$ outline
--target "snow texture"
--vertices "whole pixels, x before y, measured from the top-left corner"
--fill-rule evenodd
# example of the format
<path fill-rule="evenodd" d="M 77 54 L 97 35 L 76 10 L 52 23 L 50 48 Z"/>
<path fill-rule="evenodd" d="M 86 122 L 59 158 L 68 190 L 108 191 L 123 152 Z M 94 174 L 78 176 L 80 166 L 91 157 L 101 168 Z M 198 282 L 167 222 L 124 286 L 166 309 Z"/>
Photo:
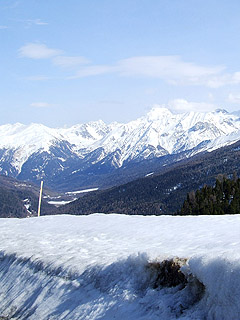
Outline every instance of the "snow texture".
<path fill-rule="evenodd" d="M 0 282 L 0 317 L 7 319 L 77 319 L 92 320 L 97 319 L 160 320 L 184 319 L 235 320 L 240 319 L 240 236 L 240 215 L 226 216 L 173 217 L 169 216 L 135 216 L 94 214 L 90 216 L 53 216 L 24 219 L 0 219 Z M 181 271 L 187 279 L 187 283 L 174 287 L 154 284 L 158 278 L 156 266 L 164 260 L 177 257 L 183 260 Z"/>

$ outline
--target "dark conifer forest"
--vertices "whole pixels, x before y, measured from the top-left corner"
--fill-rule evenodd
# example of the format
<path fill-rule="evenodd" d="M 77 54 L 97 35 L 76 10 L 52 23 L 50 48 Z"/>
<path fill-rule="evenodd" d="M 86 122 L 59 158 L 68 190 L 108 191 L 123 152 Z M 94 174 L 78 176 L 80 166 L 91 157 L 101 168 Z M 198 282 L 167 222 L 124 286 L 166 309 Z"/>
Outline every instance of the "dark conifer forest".
<path fill-rule="evenodd" d="M 240 211 L 240 179 L 234 174 L 232 179 L 227 178 L 223 175 L 218 175 L 216 182 L 214 186 L 209 186 L 205 185 L 200 189 L 196 191 L 192 191 L 187 194 L 187 198 L 184 202 L 182 207 L 179 213 L 182 215 L 210 215 L 233 214 L 238 214 Z"/>

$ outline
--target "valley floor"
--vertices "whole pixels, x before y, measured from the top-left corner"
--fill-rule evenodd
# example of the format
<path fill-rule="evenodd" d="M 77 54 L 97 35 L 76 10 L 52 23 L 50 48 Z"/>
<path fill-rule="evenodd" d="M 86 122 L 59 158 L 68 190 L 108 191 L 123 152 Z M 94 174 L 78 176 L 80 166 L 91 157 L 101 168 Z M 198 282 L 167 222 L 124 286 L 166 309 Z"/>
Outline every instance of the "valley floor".
<path fill-rule="evenodd" d="M 41 320 L 52 319 L 82 319 L 86 320 L 103 319 L 107 320 L 120 319 L 137 320 L 208 319 L 235 320 L 240 318 L 240 215 L 228 216 L 197 216 L 193 217 L 165 216 L 135 216 L 94 214 L 89 216 L 46 216 L 38 218 L 20 219 L 0 219 L 0 319 L 37 319 Z M 173 258 L 180 259 L 181 273 L 185 275 L 184 280 L 175 287 L 170 287 L 168 281 L 162 281 L 161 262 Z"/>

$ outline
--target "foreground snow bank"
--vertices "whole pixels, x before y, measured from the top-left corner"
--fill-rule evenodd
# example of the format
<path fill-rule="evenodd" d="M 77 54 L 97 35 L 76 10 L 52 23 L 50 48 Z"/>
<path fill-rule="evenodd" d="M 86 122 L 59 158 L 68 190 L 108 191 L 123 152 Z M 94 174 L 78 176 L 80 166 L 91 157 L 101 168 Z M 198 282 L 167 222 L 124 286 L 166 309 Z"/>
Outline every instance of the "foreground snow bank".
<path fill-rule="evenodd" d="M 89 216 L 57 216 L 33 218 L 23 220 L 13 219 L 0 219 L 0 311 L 0 316 L 13 319 L 129 319 L 148 320 L 163 319 L 222 319 L 232 320 L 240 319 L 240 249 L 240 216 L 203 216 L 199 217 L 139 216 L 109 215 L 96 214 Z M 163 261 L 168 261 L 178 256 L 181 266 L 182 280 L 174 287 L 169 286 L 165 280 L 161 282 Z"/>

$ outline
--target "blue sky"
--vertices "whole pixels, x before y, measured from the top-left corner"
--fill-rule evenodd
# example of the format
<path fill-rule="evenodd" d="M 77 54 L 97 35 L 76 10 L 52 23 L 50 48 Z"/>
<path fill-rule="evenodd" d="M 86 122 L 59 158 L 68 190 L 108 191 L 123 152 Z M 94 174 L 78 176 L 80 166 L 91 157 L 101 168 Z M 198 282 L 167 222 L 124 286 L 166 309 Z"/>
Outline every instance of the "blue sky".
<path fill-rule="evenodd" d="M 239 38 L 240 30 L 240 2 L 236 0 L 120 0 L 0 0 L 0 37 L 1 41 L 0 64 L 1 77 L 0 82 L 0 124 L 20 122 L 25 123 L 38 122 L 54 127 L 79 123 L 101 119 L 108 123 L 113 121 L 126 122 L 143 115 L 154 105 L 165 105 L 174 112 L 182 112 L 192 110 L 204 111 L 222 108 L 232 111 L 240 109 L 240 66 L 239 62 L 240 44 Z"/>

